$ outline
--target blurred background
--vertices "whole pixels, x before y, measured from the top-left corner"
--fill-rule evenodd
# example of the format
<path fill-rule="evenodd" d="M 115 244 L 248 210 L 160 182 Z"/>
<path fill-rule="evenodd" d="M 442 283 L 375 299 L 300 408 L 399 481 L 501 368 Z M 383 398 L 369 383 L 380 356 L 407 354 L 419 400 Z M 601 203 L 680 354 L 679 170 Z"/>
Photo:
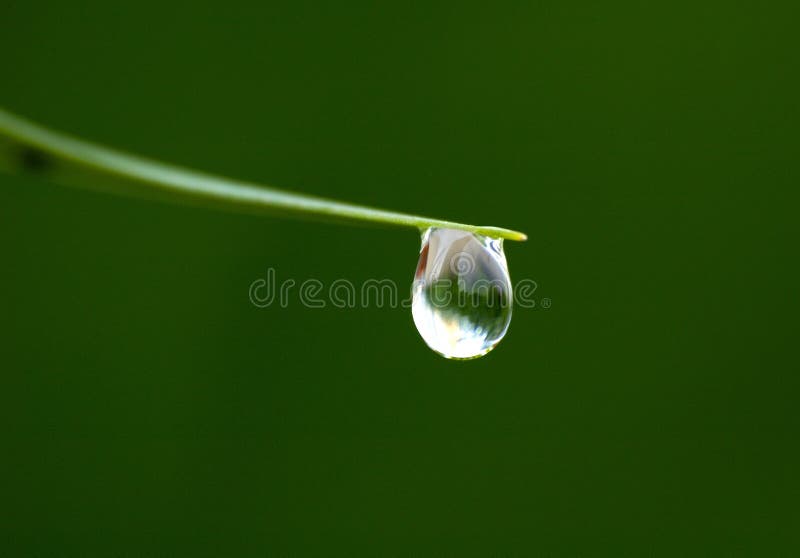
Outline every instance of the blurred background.
<path fill-rule="evenodd" d="M 449 362 L 426 349 L 406 308 L 255 308 L 248 300 L 249 285 L 274 267 L 278 279 L 388 279 L 410 287 L 420 245 L 414 230 L 357 228 L 237 215 L 116 197 L 53 185 L 34 176 L 0 176 L 0 420 L 0 555 L 62 555 L 629 555 L 655 554 L 796 555 L 800 550 L 797 316 L 798 100 L 796 7 L 780 5 L 527 2 L 518 4 L 200 3 L 16 2 L 0 6 L 1 106 L 49 126 L 135 153 L 233 177 L 385 208 L 526 231 L 528 243 L 505 243 L 512 279 L 537 281 L 535 309 L 518 308 L 505 341 L 485 359 Z"/>

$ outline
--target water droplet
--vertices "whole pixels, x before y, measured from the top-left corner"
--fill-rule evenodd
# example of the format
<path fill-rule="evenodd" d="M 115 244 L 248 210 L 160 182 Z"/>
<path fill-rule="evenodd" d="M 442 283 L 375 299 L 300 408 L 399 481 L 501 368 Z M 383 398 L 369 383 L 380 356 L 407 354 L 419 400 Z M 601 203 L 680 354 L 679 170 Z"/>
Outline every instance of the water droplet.
<path fill-rule="evenodd" d="M 429 347 L 446 358 L 455 359 L 470 359 L 485 355 L 501 341 L 509 326 L 512 310 L 512 288 L 502 244 L 502 240 L 460 230 L 429 228 L 423 233 L 421 251 L 412 289 L 412 315 L 418 331 Z"/>

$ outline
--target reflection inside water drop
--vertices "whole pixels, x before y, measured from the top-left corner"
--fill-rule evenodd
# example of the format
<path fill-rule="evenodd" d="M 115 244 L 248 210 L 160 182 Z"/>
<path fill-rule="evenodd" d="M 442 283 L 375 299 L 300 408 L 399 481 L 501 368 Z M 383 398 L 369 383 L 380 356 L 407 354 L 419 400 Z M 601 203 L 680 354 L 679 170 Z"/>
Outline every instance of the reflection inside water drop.
<path fill-rule="evenodd" d="M 510 322 L 512 310 L 512 289 L 501 239 L 496 239 L 465 231 L 429 227 L 423 234 L 421 251 L 412 289 L 412 313 L 417 329 L 429 347 L 446 358 L 457 359 L 469 359 L 485 355 L 504 337 Z"/>

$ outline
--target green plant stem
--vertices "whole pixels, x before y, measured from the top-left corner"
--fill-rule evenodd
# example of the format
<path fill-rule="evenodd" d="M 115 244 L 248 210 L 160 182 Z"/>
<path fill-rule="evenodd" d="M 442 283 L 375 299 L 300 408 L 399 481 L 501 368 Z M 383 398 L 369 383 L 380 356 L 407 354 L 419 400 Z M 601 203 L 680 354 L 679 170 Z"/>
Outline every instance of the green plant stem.
<path fill-rule="evenodd" d="M 43 175 L 53 174 L 52 178 L 102 191 L 109 191 L 150 198 L 205 205 L 215 208 L 240 210 L 270 214 L 303 216 L 327 219 L 374 223 L 420 228 L 435 227 L 465 230 L 493 237 L 514 240 L 526 240 L 526 235 L 520 232 L 496 227 L 476 226 L 367 207 L 281 190 L 208 174 L 150 160 L 114 150 L 53 131 L 0 109 L 0 138 L 8 149 L 7 167 L 13 170 L 41 170 Z"/>

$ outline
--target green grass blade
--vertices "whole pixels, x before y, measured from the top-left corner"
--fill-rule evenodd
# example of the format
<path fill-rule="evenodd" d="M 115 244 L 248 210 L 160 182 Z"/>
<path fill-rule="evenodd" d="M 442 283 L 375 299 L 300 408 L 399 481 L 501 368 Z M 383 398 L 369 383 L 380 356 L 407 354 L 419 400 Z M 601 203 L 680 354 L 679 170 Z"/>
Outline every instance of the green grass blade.
<path fill-rule="evenodd" d="M 523 233 L 502 228 L 470 225 L 379 209 L 290 192 L 204 173 L 150 160 L 121 152 L 53 131 L 0 109 L 0 140 L 7 148 L 6 167 L 13 170 L 46 170 L 51 164 L 59 166 L 62 181 L 104 191 L 109 191 L 144 197 L 259 213 L 312 217 L 333 220 L 357 221 L 418 228 L 437 227 L 470 231 L 493 237 L 514 240 L 524 240 L 528 237 Z"/>

